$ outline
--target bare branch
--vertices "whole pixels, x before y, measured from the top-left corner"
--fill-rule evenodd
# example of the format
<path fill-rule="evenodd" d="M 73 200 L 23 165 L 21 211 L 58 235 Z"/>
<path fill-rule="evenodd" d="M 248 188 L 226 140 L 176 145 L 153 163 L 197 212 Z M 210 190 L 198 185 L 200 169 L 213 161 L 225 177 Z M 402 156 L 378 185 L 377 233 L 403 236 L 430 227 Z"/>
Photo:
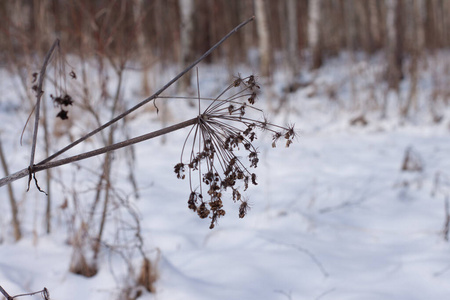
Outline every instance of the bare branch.
<path fill-rule="evenodd" d="M 0 291 L 4 296 L 6 299 L 7 300 L 12 300 L 15 298 L 26 296 L 30 296 L 38 294 L 41 294 L 44 300 L 49 300 L 49 293 L 47 289 L 47 288 L 44 287 L 42 290 L 35 292 L 28 293 L 11 296 L 0 286 Z"/>

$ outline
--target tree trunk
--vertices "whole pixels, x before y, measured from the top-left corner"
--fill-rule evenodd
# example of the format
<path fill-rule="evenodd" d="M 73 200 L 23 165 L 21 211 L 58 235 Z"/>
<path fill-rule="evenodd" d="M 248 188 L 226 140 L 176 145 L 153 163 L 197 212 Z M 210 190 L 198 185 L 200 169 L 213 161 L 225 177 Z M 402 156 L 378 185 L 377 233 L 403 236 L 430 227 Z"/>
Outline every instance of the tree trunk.
<path fill-rule="evenodd" d="M 150 89 L 149 78 L 148 74 L 151 61 L 151 51 L 146 51 L 146 40 L 142 24 L 145 10 L 144 0 L 134 0 L 133 7 L 133 17 L 136 29 L 137 49 L 138 59 L 142 64 L 142 94 L 147 97 L 150 93 Z"/>
<path fill-rule="evenodd" d="M 264 0 L 255 0 L 255 6 L 256 22 L 258 38 L 259 47 L 260 63 L 260 72 L 261 76 L 266 77 L 270 76 L 270 66 L 271 58 L 269 36 L 269 30 L 268 21 L 266 15 L 266 8 Z"/>
<path fill-rule="evenodd" d="M 180 36 L 180 61 L 184 69 L 192 60 L 193 56 L 194 25 L 194 0 L 178 0 L 179 5 L 181 21 Z M 180 79 L 179 84 L 179 89 L 182 91 L 187 91 L 191 84 L 191 77 L 192 72 L 188 72 Z"/>
<path fill-rule="evenodd" d="M 365 52 L 371 54 L 374 52 L 371 30 L 370 25 L 370 14 L 368 4 L 368 2 L 364 1 L 356 1 L 356 8 L 358 23 L 359 28 L 360 26 L 359 35 L 359 39 Z"/>
<path fill-rule="evenodd" d="M 402 69 L 403 53 L 402 42 L 403 44 L 402 31 L 403 30 L 400 17 L 401 15 L 401 8 L 402 0 L 386 0 L 386 28 L 387 34 L 386 49 L 387 63 L 386 78 L 388 87 L 385 93 L 384 102 L 382 112 L 382 118 L 386 117 L 388 105 L 388 98 L 390 91 L 395 91 L 395 92 L 399 98 L 399 88 L 400 82 L 403 76 Z"/>
<path fill-rule="evenodd" d="M 348 50 L 352 51 L 356 50 L 356 43 L 357 29 L 355 17 L 356 16 L 355 9 L 355 5 L 354 0 L 346 0 L 344 3 L 345 20 L 346 32 L 346 46 Z"/>
<path fill-rule="evenodd" d="M 288 49 L 288 60 L 291 70 L 292 74 L 294 77 L 299 74 L 300 70 L 299 69 L 299 62 L 298 55 L 299 57 L 298 34 L 298 28 L 297 23 L 298 19 L 297 12 L 297 0 L 287 0 L 287 15 L 288 37 L 287 41 Z"/>
<path fill-rule="evenodd" d="M 387 6 L 387 15 L 386 20 L 387 26 L 387 60 L 388 64 L 387 73 L 387 80 L 389 89 L 398 91 L 399 85 L 402 78 L 402 49 L 401 30 L 399 17 L 400 13 L 398 12 L 400 8 L 399 4 L 401 0 L 387 0 L 386 4 Z"/>
<path fill-rule="evenodd" d="M 311 68 L 314 69 L 320 68 L 322 64 L 322 53 L 320 28 L 321 12 L 321 0 L 309 0 L 308 5 L 309 3 L 308 12 L 308 39 L 309 47 L 312 52 L 312 64 Z"/>
<path fill-rule="evenodd" d="M 374 51 L 375 50 L 381 47 L 383 43 L 380 24 L 381 24 L 380 19 L 378 7 L 377 0 L 370 0 L 368 4 L 369 15 L 370 19 L 370 30 L 372 38 Z"/>
<path fill-rule="evenodd" d="M 407 100 L 405 104 L 401 109 L 401 114 L 403 117 L 407 117 L 410 111 L 411 107 L 417 107 L 417 94 L 418 76 L 419 78 L 418 69 L 418 64 L 423 51 L 425 35 L 424 36 L 425 14 L 425 4 L 424 0 L 415 0 L 413 3 L 412 12 L 413 16 L 411 25 L 412 29 L 411 31 L 413 35 L 411 39 L 412 44 L 411 47 L 411 60 L 409 68 L 410 78 L 410 86 Z"/>

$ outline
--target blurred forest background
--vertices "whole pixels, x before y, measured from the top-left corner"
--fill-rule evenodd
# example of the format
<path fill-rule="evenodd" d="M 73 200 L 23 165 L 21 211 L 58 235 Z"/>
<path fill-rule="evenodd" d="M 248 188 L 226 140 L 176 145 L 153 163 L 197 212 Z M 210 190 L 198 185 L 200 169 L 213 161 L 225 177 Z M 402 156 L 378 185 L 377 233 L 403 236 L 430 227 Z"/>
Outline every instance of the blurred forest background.
<path fill-rule="evenodd" d="M 70 1 L 52 0 L 19 0 L 0 2 L 0 61 L 3 66 L 26 64 L 30 55 L 46 53 L 55 38 L 60 38 L 65 51 L 82 57 L 97 55 L 130 58 L 143 61 L 143 66 L 150 66 L 154 61 L 187 62 L 203 53 L 237 24 L 254 15 L 257 20 L 244 30 L 238 32 L 209 58 L 209 62 L 221 60 L 234 64 L 247 62 L 249 50 L 258 49 L 261 75 L 268 76 L 272 69 L 283 63 L 292 67 L 295 74 L 298 70 L 299 62 L 307 59 L 309 68 L 319 68 L 325 59 L 336 55 L 345 50 L 374 54 L 383 49 L 389 62 L 391 86 L 395 86 L 402 77 L 402 61 L 406 58 L 416 58 L 425 52 L 450 47 L 450 0 L 370 0 L 366 1 L 350 0 L 288 0 L 278 1 L 256 0 L 85 0 Z"/>

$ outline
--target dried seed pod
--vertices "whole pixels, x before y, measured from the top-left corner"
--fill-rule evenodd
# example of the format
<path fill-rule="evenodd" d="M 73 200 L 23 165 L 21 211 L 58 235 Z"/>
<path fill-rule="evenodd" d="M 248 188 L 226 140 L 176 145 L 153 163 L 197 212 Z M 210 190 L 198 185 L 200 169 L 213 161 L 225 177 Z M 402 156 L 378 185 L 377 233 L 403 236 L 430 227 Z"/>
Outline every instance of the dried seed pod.
<path fill-rule="evenodd" d="M 178 180 L 179 179 L 183 179 L 185 178 L 185 174 L 184 173 L 185 169 L 184 166 L 186 166 L 182 163 L 179 163 L 174 166 L 174 171 L 177 175 Z"/>
<path fill-rule="evenodd" d="M 249 203 L 248 205 L 248 201 L 243 201 L 240 206 L 239 209 L 239 218 L 244 218 L 250 208 Z"/>
<path fill-rule="evenodd" d="M 200 218 L 205 219 L 203 218 L 207 218 L 210 213 L 210 211 L 206 208 L 206 204 L 204 202 L 198 207 L 197 212 Z"/>

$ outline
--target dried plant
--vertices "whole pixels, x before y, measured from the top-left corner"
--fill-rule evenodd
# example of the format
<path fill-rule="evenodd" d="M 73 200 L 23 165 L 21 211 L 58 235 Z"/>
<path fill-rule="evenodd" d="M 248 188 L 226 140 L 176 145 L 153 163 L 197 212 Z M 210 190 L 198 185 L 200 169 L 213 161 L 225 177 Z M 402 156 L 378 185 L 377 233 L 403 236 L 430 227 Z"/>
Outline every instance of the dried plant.
<path fill-rule="evenodd" d="M 419 154 L 412 147 L 408 147 L 405 152 L 405 155 L 402 163 L 401 170 L 401 171 L 408 172 L 422 172 L 424 168 L 424 164 L 423 160 Z"/>
<path fill-rule="evenodd" d="M 38 294 L 40 294 L 44 300 L 49 300 L 50 298 L 48 289 L 44 287 L 42 290 L 35 292 L 21 294 L 13 296 L 10 296 L 0 285 L 0 293 L 4 296 L 6 300 L 13 300 L 13 299 L 25 296 L 32 296 Z"/>
<path fill-rule="evenodd" d="M 269 131 L 273 136 L 272 147 L 275 147 L 278 140 L 284 138 L 288 148 L 295 136 L 294 126 L 284 127 L 271 123 L 264 117 L 260 120 L 248 115 L 249 110 L 262 114 L 261 110 L 253 106 L 257 99 L 258 92 L 260 88 L 254 75 L 243 78 L 239 76 L 223 91 L 212 102 L 204 111 L 200 114 L 200 102 L 198 120 L 192 127 L 183 145 L 180 162 L 175 165 L 174 171 L 179 179 L 184 179 L 187 171 L 190 185 L 190 194 L 188 200 L 188 207 L 195 212 L 203 219 L 209 216 L 211 220 L 210 228 L 213 229 L 219 218 L 225 215 L 222 201 L 223 193 L 228 190 L 231 192 L 233 202 L 240 203 L 239 212 L 239 217 L 243 219 L 249 208 L 247 200 L 242 197 L 241 190 L 246 191 L 250 184 L 257 185 L 257 176 L 253 171 L 259 164 L 258 150 L 253 143 L 257 138 L 256 130 Z M 240 151 L 246 152 L 248 162 L 242 160 L 235 152 Z M 190 151 L 186 149 L 189 140 L 192 140 Z M 187 151 L 188 159 L 184 160 Z"/>

